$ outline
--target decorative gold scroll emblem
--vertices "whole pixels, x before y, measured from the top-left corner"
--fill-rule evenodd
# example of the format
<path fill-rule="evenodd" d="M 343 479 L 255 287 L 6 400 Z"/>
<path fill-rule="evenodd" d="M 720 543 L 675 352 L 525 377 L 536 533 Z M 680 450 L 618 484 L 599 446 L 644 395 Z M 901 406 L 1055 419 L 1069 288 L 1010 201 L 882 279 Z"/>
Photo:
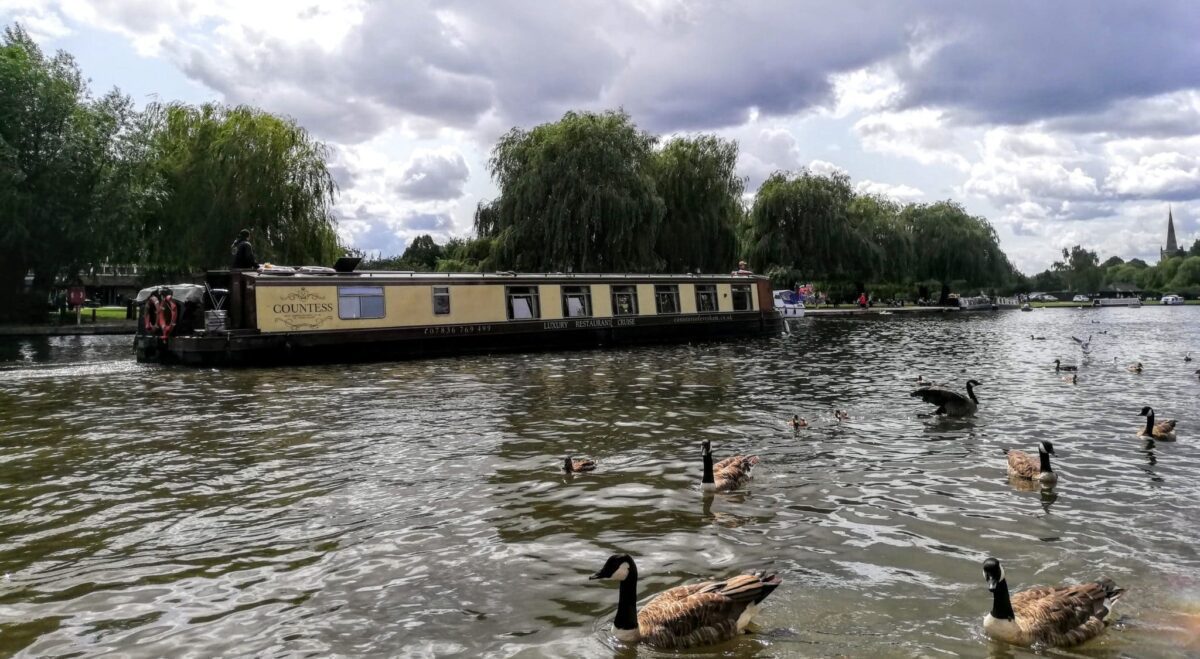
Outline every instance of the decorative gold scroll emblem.
<path fill-rule="evenodd" d="M 327 295 L 302 287 L 285 295 L 280 296 L 279 301 L 270 307 L 279 322 L 294 331 L 308 329 L 319 329 L 333 322 L 334 303 L 330 301 Z"/>

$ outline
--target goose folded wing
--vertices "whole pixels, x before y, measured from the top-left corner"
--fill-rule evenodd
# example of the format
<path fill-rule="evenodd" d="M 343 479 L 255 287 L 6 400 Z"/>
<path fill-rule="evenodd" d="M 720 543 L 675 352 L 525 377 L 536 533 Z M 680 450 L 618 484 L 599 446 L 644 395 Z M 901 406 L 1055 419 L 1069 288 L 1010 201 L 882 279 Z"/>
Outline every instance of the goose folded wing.
<path fill-rule="evenodd" d="M 1099 634 L 1105 627 L 1103 619 L 1108 611 L 1104 601 L 1116 598 L 1122 591 L 1108 580 L 1069 586 L 1035 588 L 1018 593 L 1012 597 L 1011 602 L 1023 626 L 1044 642 L 1055 645 L 1071 645 L 1082 642 Z"/>
<path fill-rule="evenodd" d="M 709 583 L 696 586 L 675 588 L 661 595 L 645 605 L 638 615 L 639 632 L 643 641 L 653 646 L 669 648 L 687 648 L 718 643 L 734 637 L 737 633 L 737 620 L 753 599 L 736 600 L 719 592 L 722 582 Z"/>
<path fill-rule="evenodd" d="M 747 470 L 751 467 L 759 462 L 758 456 L 751 456 L 735 455 L 722 460 L 714 465 L 714 474 L 718 474 L 724 471 L 733 469 L 740 470 Z"/>
<path fill-rule="evenodd" d="M 1036 478 L 1040 472 L 1040 459 L 1021 451 L 1009 451 L 1007 459 L 1010 472 L 1018 476 L 1025 478 Z"/>
<path fill-rule="evenodd" d="M 1176 420 L 1165 420 L 1155 424 L 1154 429 L 1155 434 L 1168 434 L 1174 431 L 1176 426 Z"/>

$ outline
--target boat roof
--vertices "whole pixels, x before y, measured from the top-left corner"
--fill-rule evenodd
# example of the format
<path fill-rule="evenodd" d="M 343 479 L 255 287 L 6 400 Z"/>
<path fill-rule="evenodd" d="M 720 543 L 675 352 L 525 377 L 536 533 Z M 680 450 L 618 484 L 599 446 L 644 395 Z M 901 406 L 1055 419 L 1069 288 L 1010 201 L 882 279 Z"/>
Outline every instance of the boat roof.
<path fill-rule="evenodd" d="M 397 281 L 477 281 L 481 280 L 510 281 L 514 280 L 555 281 L 585 280 L 592 281 L 714 281 L 727 282 L 743 280 L 764 280 L 766 276 L 750 274 L 688 274 L 600 273 L 573 273 L 453 272 L 383 271 L 359 271 L 348 273 L 331 273 L 273 272 L 266 270 L 261 272 L 247 271 L 243 275 L 255 277 L 262 281 L 277 281 L 284 283 L 289 280 L 313 281 L 334 279 L 339 280 L 348 279 L 386 282 Z"/>

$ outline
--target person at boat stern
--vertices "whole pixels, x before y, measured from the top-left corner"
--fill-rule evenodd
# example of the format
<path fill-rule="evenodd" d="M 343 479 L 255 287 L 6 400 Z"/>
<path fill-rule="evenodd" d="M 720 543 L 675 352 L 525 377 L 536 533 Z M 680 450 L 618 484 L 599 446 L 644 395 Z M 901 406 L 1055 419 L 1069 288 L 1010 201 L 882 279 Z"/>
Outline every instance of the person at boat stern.
<path fill-rule="evenodd" d="M 258 266 L 253 248 L 249 241 L 250 231 L 247 229 L 242 229 L 239 233 L 237 238 L 231 246 L 231 254 L 232 258 L 231 269 L 256 269 Z"/>

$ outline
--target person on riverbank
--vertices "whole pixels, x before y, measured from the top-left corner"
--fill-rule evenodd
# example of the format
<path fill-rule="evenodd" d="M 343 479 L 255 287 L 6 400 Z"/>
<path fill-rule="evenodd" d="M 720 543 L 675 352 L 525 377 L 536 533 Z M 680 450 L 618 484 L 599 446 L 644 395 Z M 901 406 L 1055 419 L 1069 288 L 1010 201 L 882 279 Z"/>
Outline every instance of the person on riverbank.
<path fill-rule="evenodd" d="M 858 304 L 861 309 L 866 309 L 868 306 L 868 300 L 865 292 L 861 293 L 858 299 Z"/>
<path fill-rule="evenodd" d="M 238 237 L 231 246 L 231 254 L 232 258 L 231 269 L 257 269 L 258 265 L 252 245 L 249 241 L 250 232 L 248 229 L 244 229 L 239 232 Z"/>

